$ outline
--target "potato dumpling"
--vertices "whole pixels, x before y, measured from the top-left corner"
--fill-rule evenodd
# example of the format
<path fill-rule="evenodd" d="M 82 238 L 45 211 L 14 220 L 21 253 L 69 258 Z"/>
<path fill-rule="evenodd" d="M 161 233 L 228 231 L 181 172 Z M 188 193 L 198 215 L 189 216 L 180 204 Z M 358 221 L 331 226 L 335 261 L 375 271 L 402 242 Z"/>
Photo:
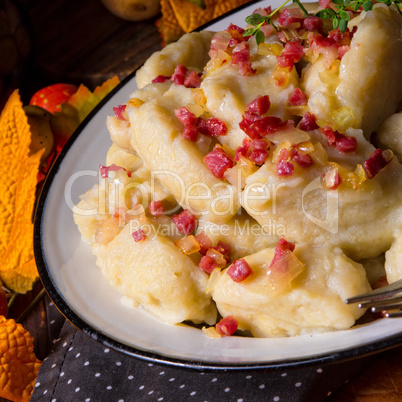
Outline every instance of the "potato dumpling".
<path fill-rule="evenodd" d="M 340 249 L 332 249 L 326 246 L 314 247 L 303 245 L 297 245 L 295 251 L 296 256 L 305 266 L 304 270 L 292 280 L 290 289 L 278 292 L 272 288 L 267 273 L 274 254 L 274 248 L 268 248 L 244 258 L 253 270 L 252 274 L 242 282 L 235 283 L 224 269 L 213 286 L 212 295 L 220 313 L 224 316 L 231 315 L 238 320 L 240 329 L 251 331 L 255 337 L 270 337 L 299 335 L 309 333 L 318 333 L 349 328 L 365 312 L 354 305 L 346 305 L 345 299 L 371 289 L 366 277 L 364 268 L 359 264 L 347 258 Z"/>
<path fill-rule="evenodd" d="M 169 239 L 152 232 L 150 225 L 142 225 L 138 220 L 131 220 L 112 241 L 105 245 L 93 244 L 92 249 L 97 259 L 97 263 L 103 274 L 110 282 L 123 296 L 132 299 L 162 321 L 173 324 L 188 320 L 198 323 L 203 322 L 214 324 L 216 319 L 216 308 L 206 290 L 208 275 L 195 265 L 191 258 L 185 255 Z M 141 228 L 148 233 L 147 238 L 136 243 L 133 238 L 132 233 Z"/>

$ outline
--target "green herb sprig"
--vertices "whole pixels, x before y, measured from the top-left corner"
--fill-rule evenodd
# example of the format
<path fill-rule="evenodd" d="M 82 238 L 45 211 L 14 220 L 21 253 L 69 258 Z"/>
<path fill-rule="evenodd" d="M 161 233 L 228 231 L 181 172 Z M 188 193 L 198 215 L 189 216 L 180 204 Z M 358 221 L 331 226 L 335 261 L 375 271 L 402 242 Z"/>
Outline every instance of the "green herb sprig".
<path fill-rule="evenodd" d="M 346 31 L 348 23 L 351 19 L 348 11 L 356 12 L 361 8 L 365 11 L 370 11 L 373 7 L 373 0 L 331 0 L 335 8 L 327 8 L 319 11 L 314 15 L 322 19 L 332 19 L 333 26 L 334 30 L 339 28 L 342 34 Z M 260 28 L 265 24 L 269 24 L 273 26 L 276 31 L 278 31 L 277 26 L 273 23 L 272 18 L 276 14 L 287 4 L 291 1 L 291 0 L 287 0 L 267 16 L 263 16 L 257 13 L 249 16 L 245 19 L 246 23 L 253 26 L 253 27 L 246 29 L 242 36 L 254 36 L 258 45 L 264 42 L 265 37 Z M 377 0 L 377 2 L 383 3 L 388 6 L 395 5 L 399 13 L 402 15 L 401 6 L 402 0 Z M 296 3 L 306 16 L 310 15 L 302 4 L 300 0 L 292 0 L 292 4 Z"/>
<path fill-rule="evenodd" d="M 278 12 L 287 4 L 291 1 L 291 0 L 287 0 L 267 16 L 263 16 L 257 13 L 253 14 L 249 16 L 245 19 L 246 23 L 255 27 L 247 29 L 243 34 L 243 36 L 255 36 L 256 41 L 258 45 L 264 41 L 265 37 L 261 29 L 262 25 L 269 24 L 273 26 L 276 31 L 279 29 L 274 25 L 272 21 L 272 17 Z M 292 3 L 297 3 L 299 7 L 303 10 L 304 14 L 307 16 L 309 15 L 307 11 L 300 1 L 301 0 L 292 0 Z"/>

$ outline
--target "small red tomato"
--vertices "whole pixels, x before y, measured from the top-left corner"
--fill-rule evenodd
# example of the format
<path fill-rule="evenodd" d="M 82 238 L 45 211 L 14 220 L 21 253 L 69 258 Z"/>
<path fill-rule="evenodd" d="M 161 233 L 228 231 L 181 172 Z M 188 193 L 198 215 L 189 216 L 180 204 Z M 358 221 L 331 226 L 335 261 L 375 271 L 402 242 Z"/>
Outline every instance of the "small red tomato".
<path fill-rule="evenodd" d="M 8 311 L 8 302 L 5 291 L 4 291 L 2 287 L 0 285 L 0 315 L 2 315 L 5 317 L 7 317 Z"/>
<path fill-rule="evenodd" d="M 59 84 L 54 84 L 41 89 L 35 93 L 32 97 L 30 101 L 30 105 L 35 105 L 43 108 L 52 113 L 56 111 L 61 111 L 60 104 L 67 102 L 70 97 L 77 91 L 78 87 L 72 84 L 57 83 Z"/>

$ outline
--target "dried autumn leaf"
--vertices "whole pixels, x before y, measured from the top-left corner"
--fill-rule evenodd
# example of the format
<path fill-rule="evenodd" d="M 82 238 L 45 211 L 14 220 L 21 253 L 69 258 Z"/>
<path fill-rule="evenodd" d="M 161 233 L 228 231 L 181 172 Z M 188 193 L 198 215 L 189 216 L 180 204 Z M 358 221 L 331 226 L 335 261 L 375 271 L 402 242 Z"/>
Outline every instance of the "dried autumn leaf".
<path fill-rule="evenodd" d="M 182 0 L 162 0 L 161 3 L 162 18 L 159 22 L 159 28 L 164 44 L 166 44 L 178 39 L 182 34 L 190 32 L 202 25 L 233 9 L 250 1 L 251 0 L 230 0 L 226 1 L 212 0 L 205 0 L 204 4 L 206 8 L 200 9 L 196 1 Z"/>
<path fill-rule="evenodd" d="M 29 146 L 31 139 L 30 130 L 18 91 L 14 91 L 7 102 L 0 116 L 0 158 L 3 167 L 0 182 L 0 282 L 4 283 L 7 287 L 19 293 L 24 293 L 32 288 L 32 286 L 38 275 L 34 258 L 33 247 L 33 230 L 32 217 L 36 193 L 37 175 L 41 156 L 44 150 L 40 151 L 33 155 L 29 156 Z"/>
<path fill-rule="evenodd" d="M 30 334 L 21 325 L 10 319 L 0 316 L 0 397 L 6 398 L 15 401 L 29 401 L 30 397 L 32 393 L 39 369 L 41 365 L 41 361 L 37 359 L 34 353 L 33 340 Z"/>
<path fill-rule="evenodd" d="M 74 107 L 78 112 L 79 122 L 81 123 L 85 118 L 100 101 L 119 83 L 118 77 L 114 76 L 114 77 L 104 82 L 102 85 L 95 88 L 93 94 L 88 88 L 81 84 L 76 93 L 71 96 L 67 102 L 67 104 Z"/>

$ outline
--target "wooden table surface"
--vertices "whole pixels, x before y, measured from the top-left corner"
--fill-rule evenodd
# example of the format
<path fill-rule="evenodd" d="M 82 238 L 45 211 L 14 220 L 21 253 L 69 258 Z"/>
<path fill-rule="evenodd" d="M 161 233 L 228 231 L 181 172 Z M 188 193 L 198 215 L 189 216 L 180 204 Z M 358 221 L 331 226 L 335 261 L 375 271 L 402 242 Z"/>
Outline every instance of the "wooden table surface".
<path fill-rule="evenodd" d="M 20 3 L 24 6 L 32 24 L 31 28 L 34 40 L 34 67 L 30 73 L 30 80 L 21 90 L 22 96 L 28 98 L 37 89 L 55 82 L 83 83 L 92 90 L 107 79 L 116 74 L 121 80 L 138 67 L 155 51 L 161 49 L 161 40 L 155 25 L 155 19 L 143 22 L 127 22 L 111 15 L 98 0 L 39 0 L 35 1 L 21 0 Z M 377 355 L 374 361 L 359 375 L 327 399 L 330 401 L 402 401 L 402 346 Z M 44 303 L 42 300 L 22 323 L 34 335 L 36 355 L 41 359 L 45 358 L 52 346 L 48 333 Z M 38 282 L 33 293 L 20 297 L 10 313 L 13 318 L 18 317 L 25 307 L 42 286 Z"/>

